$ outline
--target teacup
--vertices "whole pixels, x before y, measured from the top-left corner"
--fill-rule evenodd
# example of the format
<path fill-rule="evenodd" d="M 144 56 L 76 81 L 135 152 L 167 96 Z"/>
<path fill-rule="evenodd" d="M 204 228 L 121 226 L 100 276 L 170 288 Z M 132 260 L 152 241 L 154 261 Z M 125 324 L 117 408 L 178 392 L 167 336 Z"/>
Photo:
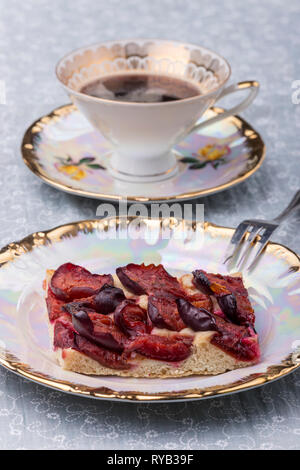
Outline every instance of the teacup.
<path fill-rule="evenodd" d="M 172 148 L 188 134 L 243 110 L 251 104 L 259 89 L 259 84 L 255 81 L 241 82 L 224 88 L 231 74 L 231 68 L 227 61 L 218 54 L 203 47 L 174 41 L 145 39 L 135 39 L 106 42 L 82 48 L 70 53 L 60 60 L 56 69 L 57 76 L 74 103 L 93 126 L 112 143 L 112 153 L 110 159 L 109 170 L 116 178 L 127 181 L 140 182 L 160 181 L 175 175 L 177 171 L 177 160 Z M 114 74 L 137 73 L 156 74 L 186 80 L 199 87 L 200 93 L 194 96 L 173 101 L 154 103 L 142 103 L 118 101 L 91 96 L 81 92 L 82 88 L 96 79 Z M 200 123 L 197 122 L 208 108 L 215 104 L 216 100 L 240 90 L 248 90 L 247 96 L 239 104 L 212 118 Z"/>

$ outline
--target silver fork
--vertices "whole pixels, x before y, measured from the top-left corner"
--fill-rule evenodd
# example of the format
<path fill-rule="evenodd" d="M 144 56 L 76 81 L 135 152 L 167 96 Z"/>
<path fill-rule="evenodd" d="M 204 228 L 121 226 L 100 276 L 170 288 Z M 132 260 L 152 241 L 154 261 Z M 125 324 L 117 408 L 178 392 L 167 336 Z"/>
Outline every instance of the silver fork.
<path fill-rule="evenodd" d="M 253 252 L 254 246 L 258 247 L 254 258 L 247 268 L 248 271 L 252 270 L 255 266 L 272 235 L 279 226 L 295 209 L 300 208 L 300 190 L 298 190 L 285 210 L 272 220 L 268 221 L 257 219 L 251 219 L 241 222 L 236 229 L 232 237 L 225 256 L 224 264 L 229 263 L 231 267 L 236 266 L 237 268 L 245 264 L 249 257 Z"/>

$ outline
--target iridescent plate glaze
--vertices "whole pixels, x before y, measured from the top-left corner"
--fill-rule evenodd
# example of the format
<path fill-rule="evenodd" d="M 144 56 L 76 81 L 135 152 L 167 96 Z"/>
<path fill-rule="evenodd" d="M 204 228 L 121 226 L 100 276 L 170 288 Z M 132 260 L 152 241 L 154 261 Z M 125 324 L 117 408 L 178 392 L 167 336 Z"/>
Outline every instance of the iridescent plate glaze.
<path fill-rule="evenodd" d="M 72 105 L 66 105 L 39 119 L 26 131 L 22 144 L 22 152 L 24 161 L 31 171 L 45 182 L 59 189 L 73 194 L 97 199 L 118 200 L 125 197 L 129 200 L 142 202 L 179 200 L 207 195 L 232 187 L 251 176 L 261 165 L 265 155 L 265 146 L 261 137 L 248 123 L 238 116 L 231 116 L 220 122 L 202 129 L 200 133 L 192 133 L 174 149 L 178 160 L 178 172 L 176 176 L 160 182 L 139 184 L 125 182 L 113 178 L 106 169 L 111 150 L 110 145 L 99 132 L 94 130 L 81 113 Z M 220 108 L 212 108 L 205 113 L 203 120 L 225 111 Z"/>
<path fill-rule="evenodd" d="M 46 268 L 55 268 L 67 261 L 80 264 L 95 272 L 114 272 L 115 268 L 129 262 L 162 263 L 173 275 L 179 275 L 200 267 L 208 271 L 226 273 L 226 269 L 223 263 L 223 255 L 233 232 L 231 228 L 220 227 L 207 223 L 189 224 L 177 219 L 141 219 L 138 225 L 135 219 L 114 218 L 103 220 L 88 220 L 61 226 L 45 232 L 37 232 L 18 242 L 12 243 L 2 249 L 0 253 L 0 362 L 4 367 L 38 383 L 66 392 L 88 397 L 119 400 L 146 401 L 188 400 L 213 397 L 249 389 L 280 378 L 299 367 L 300 363 L 299 345 L 300 335 L 300 258 L 287 248 L 271 242 L 255 270 L 248 276 L 244 276 L 256 313 L 262 356 L 259 364 L 232 371 L 216 376 L 193 376 L 174 379 L 138 379 L 118 377 L 93 377 L 62 370 L 54 361 L 46 320 L 47 316 L 42 285 Z"/>

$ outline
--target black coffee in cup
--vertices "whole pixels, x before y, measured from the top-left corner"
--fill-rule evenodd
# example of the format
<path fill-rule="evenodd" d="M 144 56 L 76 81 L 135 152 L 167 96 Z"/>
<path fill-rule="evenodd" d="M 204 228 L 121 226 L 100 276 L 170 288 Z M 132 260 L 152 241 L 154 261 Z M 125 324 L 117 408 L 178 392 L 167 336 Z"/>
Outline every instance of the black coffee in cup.
<path fill-rule="evenodd" d="M 111 100 L 128 102 L 145 103 L 154 103 L 174 101 L 201 95 L 200 87 L 188 80 L 165 75 L 145 73 L 124 73 L 105 76 L 99 78 L 83 86 L 80 90 L 80 92 L 94 97 Z"/>

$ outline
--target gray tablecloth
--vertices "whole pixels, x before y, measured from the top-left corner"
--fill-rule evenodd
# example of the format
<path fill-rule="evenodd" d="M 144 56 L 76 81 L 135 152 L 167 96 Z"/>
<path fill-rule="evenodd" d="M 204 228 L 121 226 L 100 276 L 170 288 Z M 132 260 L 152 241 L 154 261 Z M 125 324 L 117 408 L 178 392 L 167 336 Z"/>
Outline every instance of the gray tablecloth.
<path fill-rule="evenodd" d="M 206 220 L 225 225 L 236 225 L 242 218 L 257 216 L 275 216 L 300 186 L 299 150 L 300 105 L 292 104 L 292 82 L 300 78 L 300 5 L 298 0 L 281 1 L 251 0 L 247 1 L 221 0 L 150 0 L 38 0 L 0 0 L 0 79 L 6 83 L 6 105 L 0 105 L 0 179 L 0 241 L 2 245 L 35 231 L 49 228 L 59 224 L 94 216 L 98 202 L 68 195 L 47 186 L 33 176 L 22 163 L 19 148 L 23 132 L 32 121 L 68 100 L 56 80 L 54 70 L 56 61 L 69 50 L 97 41 L 127 37 L 161 37 L 199 43 L 216 50 L 226 57 L 232 65 L 234 81 L 255 79 L 261 82 L 261 92 L 255 103 L 244 115 L 262 135 L 267 145 L 267 158 L 261 169 L 251 179 L 235 188 L 204 199 Z M 66 395 L 38 386 L 0 368 L 0 448 L 129 449 L 239 449 L 300 448 L 300 371 L 277 382 L 255 390 L 204 402 L 161 404 L 130 404 L 88 400 Z M 299 215 L 286 224 L 275 238 L 299 252 Z"/>

